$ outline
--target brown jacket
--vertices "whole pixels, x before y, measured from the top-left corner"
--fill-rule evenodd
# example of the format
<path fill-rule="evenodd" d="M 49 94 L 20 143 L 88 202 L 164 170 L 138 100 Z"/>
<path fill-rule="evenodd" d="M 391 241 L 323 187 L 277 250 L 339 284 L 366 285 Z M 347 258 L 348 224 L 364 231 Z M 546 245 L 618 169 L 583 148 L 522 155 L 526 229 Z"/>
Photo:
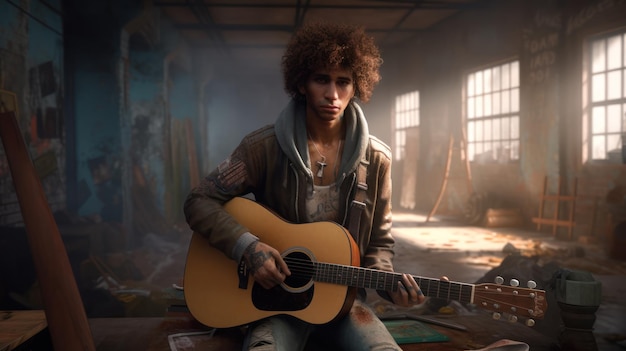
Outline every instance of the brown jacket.
<path fill-rule="evenodd" d="M 285 220 L 294 223 L 304 222 L 305 200 L 308 192 L 313 190 L 313 180 L 306 149 L 306 131 L 304 127 L 304 106 L 292 100 L 275 124 L 261 128 L 245 136 L 233 153 L 205 178 L 187 197 L 184 207 L 185 215 L 191 229 L 207 237 L 210 243 L 230 257 L 239 237 L 249 231 L 233 219 L 223 210 L 221 205 L 236 196 L 253 194 L 256 201 L 270 208 Z M 367 185 L 365 207 L 361 217 L 358 235 L 352 234 L 357 240 L 361 255 L 362 267 L 391 271 L 394 241 L 390 233 L 392 221 L 391 208 L 391 151 L 383 142 L 369 134 L 363 114 L 356 103 L 351 103 L 344 115 L 348 128 L 338 183 L 340 187 L 340 199 L 345 199 L 340 205 L 338 223 L 348 228 L 351 204 L 357 188 L 357 170 L 360 162 L 368 162 L 366 180 Z M 306 155 L 304 160 L 300 155 Z"/>

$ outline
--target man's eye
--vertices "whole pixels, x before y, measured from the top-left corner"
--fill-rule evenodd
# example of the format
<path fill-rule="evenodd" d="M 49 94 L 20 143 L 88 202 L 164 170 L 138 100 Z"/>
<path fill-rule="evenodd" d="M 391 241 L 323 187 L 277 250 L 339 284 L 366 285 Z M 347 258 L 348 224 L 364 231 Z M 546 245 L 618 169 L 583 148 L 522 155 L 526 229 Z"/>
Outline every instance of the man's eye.
<path fill-rule="evenodd" d="M 328 81 L 328 79 L 324 77 L 318 77 L 314 79 L 315 82 L 320 83 L 327 83 Z"/>

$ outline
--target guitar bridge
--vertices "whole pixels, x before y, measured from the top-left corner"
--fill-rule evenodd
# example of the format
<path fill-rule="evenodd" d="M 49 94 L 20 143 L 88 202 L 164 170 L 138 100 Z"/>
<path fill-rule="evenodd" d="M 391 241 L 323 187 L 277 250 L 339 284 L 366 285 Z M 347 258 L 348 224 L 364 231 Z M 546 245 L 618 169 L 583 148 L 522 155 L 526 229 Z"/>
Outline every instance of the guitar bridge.
<path fill-rule="evenodd" d="M 244 289 L 244 290 L 248 288 L 249 274 L 245 261 L 242 259 L 238 265 L 239 289 Z"/>

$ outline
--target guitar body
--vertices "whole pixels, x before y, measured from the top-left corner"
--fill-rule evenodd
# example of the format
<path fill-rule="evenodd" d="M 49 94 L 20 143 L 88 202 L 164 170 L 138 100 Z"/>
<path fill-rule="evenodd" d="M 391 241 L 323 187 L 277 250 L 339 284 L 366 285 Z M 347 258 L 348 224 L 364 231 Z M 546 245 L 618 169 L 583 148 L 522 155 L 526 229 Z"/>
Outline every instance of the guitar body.
<path fill-rule="evenodd" d="M 200 322 L 210 327 L 223 328 L 238 326 L 268 317 L 281 314 L 287 314 L 313 324 L 321 324 L 329 322 L 344 315 L 350 308 L 356 295 L 356 289 L 348 286 L 314 281 L 313 276 L 309 277 L 288 278 L 283 285 L 267 290 L 254 283 L 253 277 L 239 274 L 240 269 L 239 264 L 208 244 L 208 240 L 198 233 L 193 233 L 186 262 L 184 277 L 184 294 L 187 305 L 192 315 Z M 294 224 L 285 221 L 254 201 L 243 198 L 234 198 L 225 205 L 226 211 L 261 240 L 277 249 L 283 256 L 292 258 L 305 268 L 317 262 L 333 263 L 348 266 L 359 266 L 358 248 L 348 231 L 338 224 L 331 222 L 322 222 L 302 224 Z"/>

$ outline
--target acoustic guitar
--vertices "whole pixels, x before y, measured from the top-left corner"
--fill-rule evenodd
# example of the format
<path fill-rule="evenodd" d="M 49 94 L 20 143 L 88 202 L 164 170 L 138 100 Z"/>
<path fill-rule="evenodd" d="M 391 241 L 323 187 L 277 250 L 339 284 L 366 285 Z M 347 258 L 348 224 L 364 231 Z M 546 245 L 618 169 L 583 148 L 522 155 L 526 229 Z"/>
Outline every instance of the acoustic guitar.
<path fill-rule="evenodd" d="M 345 228 L 333 222 L 321 222 L 298 224 L 287 222 L 265 207 L 251 200 L 237 197 L 226 203 L 225 208 L 228 213 L 262 240 L 278 250 L 289 267 L 291 274 L 282 284 L 268 290 L 255 283 L 251 275 L 247 273 L 245 265 L 240 265 L 209 244 L 207 239 L 198 233 L 193 233 L 187 257 L 184 275 L 184 294 L 186 303 L 193 317 L 203 324 L 217 328 L 225 328 L 243 325 L 272 315 L 287 314 L 313 324 L 323 324 L 341 317 L 348 312 L 354 300 L 358 288 L 385 290 L 397 289 L 397 282 L 401 280 L 401 273 L 383 271 L 359 267 L 359 250 L 353 238 Z M 417 276 L 413 276 L 423 292 L 425 296 L 449 300 L 456 300 L 464 304 L 472 304 L 495 313 L 526 317 L 530 321 L 542 318 L 547 305 L 544 290 L 497 284 L 480 284 L 476 285 Z"/>

